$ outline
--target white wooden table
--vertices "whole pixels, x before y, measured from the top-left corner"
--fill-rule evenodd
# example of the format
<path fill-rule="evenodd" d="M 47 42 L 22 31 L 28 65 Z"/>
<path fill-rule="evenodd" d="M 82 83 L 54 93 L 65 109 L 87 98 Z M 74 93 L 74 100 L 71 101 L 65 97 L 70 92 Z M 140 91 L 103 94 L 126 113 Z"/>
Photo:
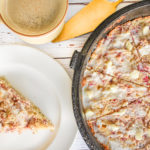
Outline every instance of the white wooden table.
<path fill-rule="evenodd" d="M 42 45 L 31 45 L 26 43 L 21 40 L 12 32 L 5 26 L 2 24 L 0 24 L 0 44 L 23 44 L 38 48 L 48 53 L 52 57 L 60 63 L 68 73 L 71 78 L 72 78 L 73 72 L 69 67 L 69 63 L 74 50 L 82 51 L 81 50 L 84 44 L 88 37 L 89 37 L 90 33 L 70 40 L 54 44 L 55 43 L 50 43 Z M 69 0 L 69 6 L 66 18 L 66 22 L 69 19 L 77 12 L 91 1 L 92 0 Z M 71 150 L 88 150 L 87 146 L 84 143 L 82 139 L 78 133 L 72 146 Z M 124 0 L 118 7 L 117 9 L 119 9 L 126 6 L 141 0 Z"/>

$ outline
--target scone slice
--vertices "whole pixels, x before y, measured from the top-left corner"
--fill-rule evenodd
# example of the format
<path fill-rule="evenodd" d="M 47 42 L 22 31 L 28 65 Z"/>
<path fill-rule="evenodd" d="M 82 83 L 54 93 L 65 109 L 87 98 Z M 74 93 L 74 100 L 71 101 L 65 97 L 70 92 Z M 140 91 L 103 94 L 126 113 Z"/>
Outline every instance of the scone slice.
<path fill-rule="evenodd" d="M 95 69 L 95 67 L 100 66 L 101 62 L 101 60 L 109 51 L 117 49 L 120 50 L 125 50 L 126 52 L 130 52 L 132 54 L 136 61 L 139 61 L 140 59 L 139 55 L 138 55 L 137 51 L 134 46 L 135 45 L 133 39 L 129 30 L 131 25 L 131 23 L 130 21 L 120 26 L 118 26 L 109 33 L 106 38 L 103 39 L 98 43 L 97 47 L 92 54 L 88 63 L 87 66 L 92 69 L 92 68 Z"/>
<path fill-rule="evenodd" d="M 88 121 L 88 125 L 89 124 L 92 131 L 95 135 L 97 138 L 102 135 L 107 138 L 107 143 L 109 143 L 110 149 L 114 149 L 113 145 L 118 143 L 122 148 L 139 149 L 146 147 L 148 145 L 150 138 L 150 131 L 148 126 L 147 128 L 147 123 L 150 119 L 150 117 L 146 123 L 145 121 L 149 113 L 149 103 L 141 100 L 143 99 L 138 99 L 130 104 L 126 107 L 119 110 L 118 111 L 106 116 L 97 118 L 94 122 L 94 120 Z M 100 139 L 99 137 L 100 142 L 104 142 Z"/>
<path fill-rule="evenodd" d="M 106 74 L 113 75 L 111 76 L 117 77 L 121 77 L 125 76 L 125 75 L 130 73 L 137 68 L 139 62 L 138 61 L 137 62 L 138 58 L 136 59 L 134 55 L 130 52 L 125 49 L 112 49 L 106 52 L 104 56 L 98 59 L 95 65 L 95 70 L 98 71 L 104 72 Z"/>
<path fill-rule="evenodd" d="M 112 78 L 111 76 L 107 76 L 99 72 L 95 72 L 91 73 L 91 70 L 88 70 L 86 69 L 83 76 L 81 83 L 82 89 L 82 101 L 85 108 L 87 108 L 89 105 L 89 101 L 91 101 L 93 99 L 99 99 L 100 95 L 101 97 L 102 92 L 107 85 L 111 82 Z"/>
<path fill-rule="evenodd" d="M 137 48 L 140 54 L 141 58 L 141 65 L 140 69 L 141 71 L 150 73 L 150 38 L 149 40 L 145 39 L 142 39 Z"/>
<path fill-rule="evenodd" d="M 142 39 L 137 47 L 138 50 L 142 59 L 142 62 L 147 63 L 149 63 L 150 65 L 150 39 L 146 39 L 146 36 L 145 38 L 144 36 L 145 39 Z"/>
<path fill-rule="evenodd" d="M 38 131 L 40 129 L 50 129 L 52 132 L 54 129 L 54 127 L 50 120 L 42 113 L 38 107 L 33 104 L 33 103 L 23 96 L 11 86 L 9 82 L 3 77 L 0 77 L 0 132 L 6 133 L 7 132 L 21 132 L 26 129 L 29 129 L 33 131 L 34 132 Z"/>
<path fill-rule="evenodd" d="M 103 55 L 106 51 L 107 50 L 114 49 L 118 49 L 116 48 L 121 49 L 126 48 L 128 49 L 125 44 L 128 42 L 130 42 L 131 45 L 133 42 L 133 40 L 130 34 L 129 27 L 130 29 L 131 23 L 130 21 L 122 25 L 115 27 L 112 31 L 108 33 L 107 37 L 102 40 L 98 43 L 98 47 L 97 51 L 99 50 L 100 53 L 101 51 Z M 130 48 L 131 50 L 132 45 Z"/>
<path fill-rule="evenodd" d="M 150 40 L 150 16 L 146 17 L 143 17 L 133 20 L 131 25 L 130 27 L 130 31 L 133 38 L 133 40 L 136 46 L 140 45 L 141 43 L 141 41 L 146 40 L 144 39 Z"/>
<path fill-rule="evenodd" d="M 99 81 L 94 80 L 94 77 L 92 81 L 93 82 L 98 84 L 96 84 L 90 87 L 88 86 L 89 84 L 83 87 L 82 96 L 83 105 L 85 110 L 86 118 L 88 119 L 106 115 L 116 111 L 117 110 L 123 107 L 125 107 L 133 101 L 137 99 L 146 95 L 150 94 L 149 89 L 146 87 L 135 84 L 116 78 L 111 77 L 107 75 L 101 73 L 97 74 L 97 76 L 102 78 L 99 78 Z M 105 79 L 109 79 L 109 82 L 108 80 L 104 82 L 106 84 L 102 84 Z"/>
<path fill-rule="evenodd" d="M 150 59 L 150 17 L 146 17 L 142 18 L 139 18 L 133 21 L 132 22 L 132 26 L 130 27 L 130 31 L 137 50 L 138 51 L 140 56 L 142 60 L 142 62 L 148 62 L 148 63 L 150 62 L 149 57 Z"/>
<path fill-rule="evenodd" d="M 89 69 L 91 73 L 95 71 L 99 72 L 103 72 L 105 74 L 112 75 L 110 76 L 116 77 L 119 79 L 121 79 L 138 84 L 149 87 L 150 85 L 150 80 L 149 76 L 150 68 L 150 64 L 149 66 L 146 64 L 140 62 L 138 58 L 136 60 L 136 57 L 130 52 L 125 49 L 115 49 L 107 51 L 104 56 L 97 59 L 97 61 L 93 60 L 90 60 L 92 61 L 88 63 L 90 63 L 93 61 L 95 61 L 93 67 L 94 68 Z M 87 68 L 88 70 L 88 66 L 92 65 L 91 64 L 88 64 Z M 93 59 L 95 58 L 91 58 Z"/>

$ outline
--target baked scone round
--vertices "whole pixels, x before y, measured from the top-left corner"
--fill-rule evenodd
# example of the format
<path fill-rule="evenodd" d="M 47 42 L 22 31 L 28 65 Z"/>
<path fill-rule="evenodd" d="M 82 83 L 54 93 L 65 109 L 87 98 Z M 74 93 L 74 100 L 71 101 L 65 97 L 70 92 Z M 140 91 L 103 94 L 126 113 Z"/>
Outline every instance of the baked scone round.
<path fill-rule="evenodd" d="M 150 16 L 147 17 L 139 18 L 116 27 L 104 38 L 98 43 L 97 47 L 92 54 L 85 68 L 83 77 L 82 82 L 82 102 L 87 122 L 93 134 L 97 139 L 106 149 L 113 150 L 150 150 L 150 80 Z"/>

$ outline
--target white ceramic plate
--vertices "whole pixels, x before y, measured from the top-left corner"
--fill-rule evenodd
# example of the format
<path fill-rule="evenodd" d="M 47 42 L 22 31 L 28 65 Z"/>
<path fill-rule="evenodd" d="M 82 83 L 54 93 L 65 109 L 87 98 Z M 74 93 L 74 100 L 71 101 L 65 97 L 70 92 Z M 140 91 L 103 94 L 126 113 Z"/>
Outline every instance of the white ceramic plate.
<path fill-rule="evenodd" d="M 74 118 L 72 110 L 71 93 L 71 80 L 67 74 L 61 66 L 55 61 L 46 54 L 40 51 L 33 48 L 28 47 L 19 45 L 0 45 L 0 76 L 5 76 L 12 85 L 26 97 L 35 103 L 48 118 L 52 121 L 55 126 L 55 131 L 52 133 L 47 130 L 38 132 L 39 133 L 34 134 L 30 131 L 25 131 L 21 134 L 15 133 L 0 134 L 0 150 L 53 150 L 69 150 L 76 133 L 77 129 Z"/>

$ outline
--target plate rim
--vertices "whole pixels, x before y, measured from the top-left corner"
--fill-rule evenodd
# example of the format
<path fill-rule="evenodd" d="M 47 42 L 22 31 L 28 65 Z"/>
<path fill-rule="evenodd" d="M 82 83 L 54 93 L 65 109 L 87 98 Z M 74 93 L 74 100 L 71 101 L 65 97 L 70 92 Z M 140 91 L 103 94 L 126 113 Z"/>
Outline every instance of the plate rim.
<path fill-rule="evenodd" d="M 29 46 L 24 44 L 17 44 L 13 43 L 15 44 L 0 44 L 0 52 L 1 50 L 1 49 L 3 46 L 7 48 L 5 49 L 9 48 L 8 49 L 12 47 L 12 46 L 17 47 L 24 47 L 26 49 L 32 49 L 33 51 L 41 53 L 44 57 L 44 55 L 47 56 L 50 60 L 50 61 L 54 62 L 58 68 L 61 68 L 61 72 L 62 70 L 64 75 L 65 73 L 65 75 L 68 79 L 69 81 L 70 79 L 70 83 L 72 81 L 68 73 L 60 63 L 51 57 L 49 53 L 44 51 L 45 50 L 39 49 L 41 48 L 37 48 L 33 46 Z M 73 119 L 72 121 L 74 120 L 75 125 L 74 128 L 74 136 L 72 138 L 72 142 L 70 142 L 68 149 L 70 149 L 76 136 L 78 129 L 76 124 L 75 119 L 73 112 L 73 106 L 71 106 Z M 46 149 L 46 150 L 50 150 L 51 149 L 51 145 L 54 144 L 55 140 L 55 138 L 57 138 L 57 135 L 56 136 L 54 139 Z M 70 101 L 72 102 L 71 92 L 70 94 Z M 59 130 L 58 132 L 57 134 L 59 133 Z M 58 96 L 57 92 L 56 93 Z M 70 87 L 71 88 L 71 84 Z M 71 89 L 69 90 L 71 91 Z"/>

